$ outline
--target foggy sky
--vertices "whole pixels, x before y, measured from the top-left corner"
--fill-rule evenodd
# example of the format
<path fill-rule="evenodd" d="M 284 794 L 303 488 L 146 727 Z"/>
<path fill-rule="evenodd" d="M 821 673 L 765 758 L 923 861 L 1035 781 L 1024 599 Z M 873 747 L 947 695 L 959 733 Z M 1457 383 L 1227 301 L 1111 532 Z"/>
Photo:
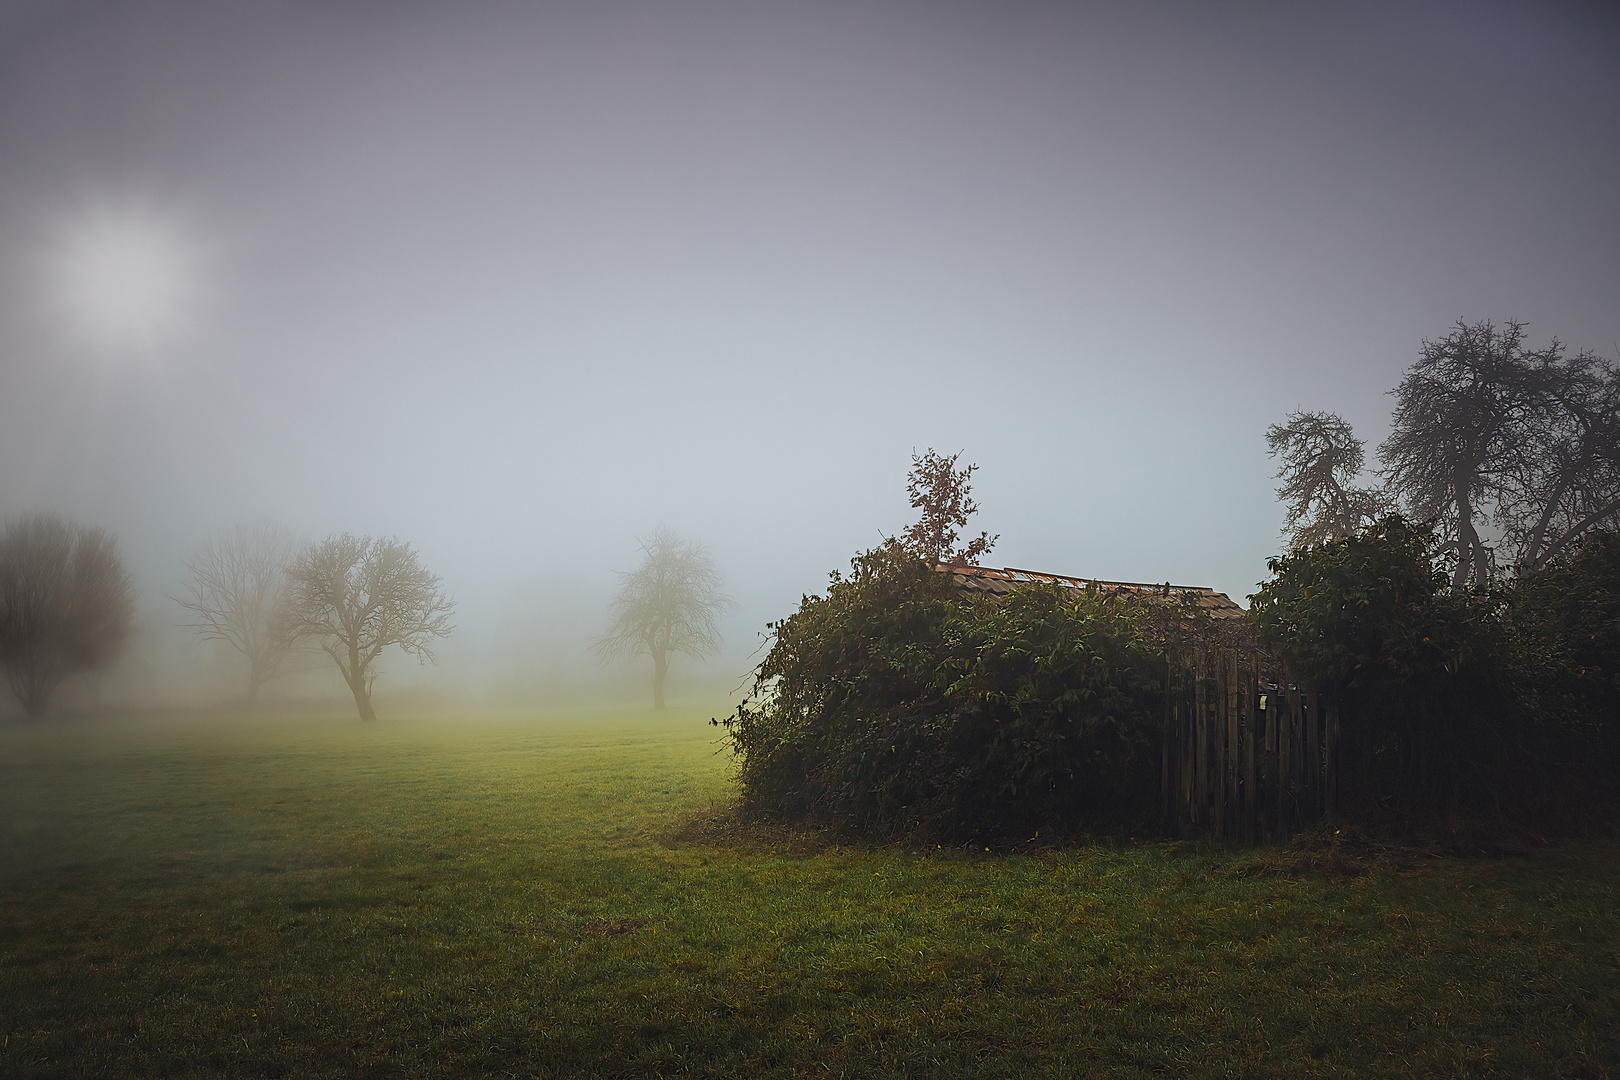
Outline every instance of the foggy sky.
<path fill-rule="evenodd" d="M 716 673 L 741 675 L 762 626 L 911 517 L 903 486 L 912 451 L 933 447 L 978 463 L 979 526 L 1002 536 L 987 562 L 1087 576 L 1211 585 L 1241 601 L 1263 577 L 1282 522 L 1262 432 L 1293 408 L 1339 411 L 1376 447 L 1402 370 L 1457 319 L 1524 319 L 1537 346 L 1552 337 L 1614 357 L 1620 334 L 1620 20 L 1597 5 L 1517 4 L 377 3 L 0 1 L 0 517 L 51 509 L 116 531 L 136 572 L 148 625 L 167 621 L 183 558 L 210 534 L 243 518 L 276 517 L 314 539 L 341 530 L 409 540 L 462 604 L 439 677 L 460 688 L 523 666 L 575 667 L 642 535 L 663 524 L 710 547 L 737 601 Z M 45 300 L 41 279 L 54 236 L 99 213 L 145 213 L 187 237 L 202 281 L 192 329 L 153 353 L 90 347 Z"/>

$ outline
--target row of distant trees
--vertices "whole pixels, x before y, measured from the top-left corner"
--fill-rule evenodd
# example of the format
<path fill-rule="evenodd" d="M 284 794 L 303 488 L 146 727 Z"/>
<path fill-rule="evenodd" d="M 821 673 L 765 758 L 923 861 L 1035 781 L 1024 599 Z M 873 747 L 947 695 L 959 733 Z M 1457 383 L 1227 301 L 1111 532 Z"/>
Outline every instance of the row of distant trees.
<path fill-rule="evenodd" d="M 395 646 L 422 659 L 432 659 L 430 643 L 449 634 L 454 603 L 406 543 L 340 534 L 299 549 L 278 526 L 240 527 L 206 545 L 189 564 L 186 586 L 178 600 L 201 636 L 226 642 L 248 659 L 250 699 L 299 645 L 315 644 L 337 664 L 364 720 L 376 719 L 370 696 L 378 659 L 385 649 Z M 72 675 L 107 667 L 123 654 L 133 623 L 134 589 L 114 538 L 100 529 L 82 527 L 56 515 L 36 515 L 10 522 L 0 536 L 0 665 L 24 710 L 31 716 L 43 715 L 59 686 Z"/>
<path fill-rule="evenodd" d="M 370 696 L 378 657 L 392 645 L 421 660 L 433 660 L 430 642 L 449 633 L 452 603 L 439 588 L 439 579 L 423 569 L 407 544 L 341 535 L 301 552 L 289 532 L 269 522 L 236 528 L 204 546 L 188 564 L 184 592 L 175 599 L 190 616 L 189 625 L 201 638 L 222 641 L 244 656 L 248 666 L 247 700 L 255 701 L 264 682 L 278 674 L 299 647 L 313 639 L 331 657 L 346 681 L 363 720 L 376 718 Z M 718 618 L 733 602 L 721 590 L 719 573 L 707 549 L 662 527 L 640 542 L 644 558 L 638 570 L 625 574 L 612 607 L 612 626 L 594 645 L 603 661 L 648 657 L 653 665 L 652 691 L 655 709 L 665 709 L 665 687 L 672 658 L 679 653 L 706 658 L 720 649 Z"/>
<path fill-rule="evenodd" d="M 393 646 L 423 662 L 434 660 L 432 642 L 450 635 L 455 604 L 410 546 L 397 540 L 339 534 L 300 549 L 287 530 L 270 522 L 234 528 L 205 545 L 188 563 L 184 589 L 175 601 L 189 614 L 189 627 L 204 639 L 224 642 L 243 656 L 248 666 L 247 699 L 256 702 L 263 684 L 281 671 L 295 650 L 312 642 L 336 664 L 363 720 L 377 719 L 371 696 L 379 658 Z"/>
<path fill-rule="evenodd" d="M 1482 594 L 1504 575 L 1528 574 L 1573 551 L 1585 535 L 1620 523 L 1620 372 L 1613 363 L 1587 350 L 1571 354 L 1557 338 L 1540 350 L 1527 346 L 1524 323 L 1459 322 L 1444 338 L 1423 343 L 1420 356 L 1398 385 L 1390 435 L 1380 446 L 1376 483 L 1357 483 L 1366 468 L 1364 444 L 1340 416 L 1326 412 L 1294 412 L 1266 433 L 1271 452 L 1279 461 L 1279 495 L 1287 508 L 1286 535 L 1294 551 L 1353 534 L 1398 509 L 1413 520 L 1434 522 L 1451 565 L 1452 587 Z"/>
<path fill-rule="evenodd" d="M 330 658 L 341 674 L 363 721 L 377 718 L 371 694 L 383 653 L 394 647 L 425 662 L 434 660 L 432 643 L 451 634 L 455 603 L 408 543 L 343 533 L 306 546 L 275 522 L 236 526 L 210 540 L 188 561 L 183 585 L 175 600 L 186 614 L 186 625 L 202 639 L 223 642 L 242 656 L 247 666 L 246 701 L 256 703 L 266 682 L 283 672 L 296 652 L 313 646 Z M 41 716 L 61 684 L 72 675 L 107 667 L 123 653 L 131 634 L 135 592 L 114 538 L 100 529 L 82 527 L 54 515 L 37 515 L 10 522 L 0 536 L 0 665 L 27 714 Z M 613 605 L 613 627 L 595 643 L 603 660 L 643 655 L 652 659 L 654 706 L 664 708 L 666 675 L 673 655 L 711 656 L 720 646 L 717 618 L 732 602 L 720 590 L 719 574 L 706 550 L 662 528 L 643 541 L 643 565 L 624 579 Z"/>

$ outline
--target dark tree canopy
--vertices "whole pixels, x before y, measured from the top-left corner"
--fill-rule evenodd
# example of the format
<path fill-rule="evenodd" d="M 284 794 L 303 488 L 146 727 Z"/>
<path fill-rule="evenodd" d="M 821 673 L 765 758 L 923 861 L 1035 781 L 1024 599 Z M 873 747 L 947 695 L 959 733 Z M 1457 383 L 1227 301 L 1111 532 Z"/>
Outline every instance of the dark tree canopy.
<path fill-rule="evenodd" d="M 1266 434 L 1270 456 L 1280 459 L 1278 496 L 1288 511 L 1284 529 L 1290 549 L 1299 549 L 1354 533 L 1393 508 L 1382 489 L 1354 484 L 1365 467 L 1364 442 L 1355 437 L 1349 424 L 1333 413 L 1297 411 L 1289 414 L 1285 425 L 1271 425 Z"/>
<path fill-rule="evenodd" d="M 983 533 L 958 549 L 958 529 L 965 528 L 968 520 L 979 508 L 971 497 L 971 476 L 978 466 L 973 463 L 963 469 L 955 468 L 961 452 L 945 458 L 930 447 L 922 456 L 913 455 L 907 486 L 911 506 L 922 511 L 919 520 L 908 528 L 900 540 L 907 550 L 928 562 L 972 563 L 991 549 L 997 538 Z"/>
<path fill-rule="evenodd" d="M 13 691 L 31 717 L 43 714 L 59 684 L 74 674 L 106 667 L 116 660 L 127 643 L 133 613 L 133 588 L 114 539 L 100 529 L 80 527 L 54 515 L 37 515 L 9 522 L 0 538 L 0 660 Z"/>
<path fill-rule="evenodd" d="M 671 656 L 680 652 L 700 659 L 715 654 L 721 642 L 716 619 L 734 603 L 720 591 L 720 577 L 709 554 L 700 544 L 684 541 L 669 530 L 662 527 L 640 543 L 644 556 L 640 569 L 622 575 L 623 584 L 612 605 L 613 624 L 595 645 L 603 661 L 650 655 L 654 663 L 653 693 L 655 709 L 665 709 L 664 690 Z"/>
<path fill-rule="evenodd" d="M 261 685 L 277 673 L 297 644 L 284 608 L 289 586 L 288 569 L 298 553 L 298 544 L 287 530 L 271 522 L 239 525 L 209 540 L 187 563 L 187 576 L 176 602 L 188 613 L 187 627 L 203 639 L 225 641 L 248 661 L 246 700 L 256 702 Z"/>
<path fill-rule="evenodd" d="M 440 578 L 422 566 L 415 551 L 407 544 L 391 539 L 378 540 L 344 533 L 305 548 L 291 567 L 287 612 L 292 634 L 315 639 L 337 665 L 352 693 L 362 720 L 376 720 L 371 698 L 377 660 L 385 649 L 395 646 L 424 662 L 433 660 L 432 640 L 450 635 L 454 602 L 440 587 Z"/>

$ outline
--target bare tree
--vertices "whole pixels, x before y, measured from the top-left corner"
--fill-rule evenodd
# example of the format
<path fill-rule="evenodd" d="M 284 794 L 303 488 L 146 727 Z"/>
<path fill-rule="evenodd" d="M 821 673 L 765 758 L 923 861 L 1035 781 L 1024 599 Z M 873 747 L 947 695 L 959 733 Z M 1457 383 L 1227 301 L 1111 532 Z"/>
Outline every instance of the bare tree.
<path fill-rule="evenodd" d="M 256 702 L 263 683 L 278 673 L 297 645 L 283 609 L 289 586 L 288 570 L 298 551 L 297 541 L 286 528 L 270 521 L 236 526 L 212 538 L 189 560 L 182 594 L 173 598 L 190 615 L 186 625 L 202 639 L 224 641 L 248 661 L 246 701 Z"/>
<path fill-rule="evenodd" d="M 113 538 L 101 529 L 80 527 L 54 515 L 35 515 L 8 523 L 0 539 L 0 660 L 13 691 L 31 717 L 41 716 L 58 686 L 71 675 L 108 666 L 120 655 L 128 640 L 133 612 L 133 586 Z"/>
<path fill-rule="evenodd" d="M 425 569 L 410 546 L 393 539 L 377 540 L 344 533 L 305 548 L 291 566 L 287 607 L 289 631 L 298 636 L 313 638 L 336 663 L 352 693 L 362 721 L 376 720 L 371 700 L 376 661 L 384 650 L 394 645 L 423 662 L 434 660 L 430 641 L 450 635 L 454 601 L 440 589 L 440 578 Z"/>
<path fill-rule="evenodd" d="M 979 508 L 971 498 L 970 477 L 978 467 L 975 463 L 959 470 L 955 466 L 962 452 L 946 457 L 929 448 L 923 456 L 913 455 L 907 486 L 911 506 L 922 511 L 919 520 L 907 529 L 900 541 L 907 549 L 932 562 L 972 563 L 991 549 L 998 537 L 982 533 L 958 550 L 958 531 Z"/>
<path fill-rule="evenodd" d="M 1271 425 L 1266 434 L 1270 457 L 1280 458 L 1278 496 L 1287 510 L 1284 532 L 1290 549 L 1300 549 L 1350 534 L 1393 509 L 1393 502 L 1381 488 L 1355 485 L 1354 481 L 1365 468 L 1364 442 L 1354 436 L 1351 426 L 1333 413 L 1296 411 L 1289 414 L 1285 425 Z"/>
<path fill-rule="evenodd" d="M 1487 523 L 1499 529 L 1508 562 L 1523 572 L 1543 565 L 1592 529 L 1620 522 L 1620 372 L 1588 351 L 1569 357 L 1558 339 L 1539 351 L 1524 346 L 1524 324 L 1508 321 L 1500 330 L 1487 321 L 1472 325 L 1460 322 L 1444 340 L 1424 343 L 1422 354 L 1397 387 L 1392 433 L 1380 449 L 1389 490 L 1404 497 L 1414 516 L 1437 519 L 1458 558 L 1453 587 L 1482 589 L 1489 585 L 1497 559 L 1480 530 Z"/>
<path fill-rule="evenodd" d="M 1494 552 L 1479 531 L 1506 490 L 1507 478 L 1529 450 L 1517 441 L 1541 391 L 1538 376 L 1545 358 L 1524 348 L 1522 324 L 1509 321 L 1500 331 L 1488 321 L 1470 325 L 1460 321 L 1445 339 L 1424 342 L 1420 358 L 1408 371 L 1394 393 L 1397 398 L 1391 433 L 1379 450 L 1388 489 L 1403 498 L 1416 517 L 1436 520 L 1457 558 L 1452 587 L 1486 589 L 1493 576 Z"/>
<path fill-rule="evenodd" d="M 650 538 L 638 541 L 645 556 L 639 569 L 622 575 L 623 584 L 612 605 L 613 625 L 596 643 L 596 650 L 603 661 L 650 655 L 654 663 L 653 694 L 655 709 L 665 709 L 665 684 L 671 656 L 679 652 L 701 659 L 718 652 L 720 637 L 715 620 L 734 603 L 720 592 L 720 579 L 711 557 L 700 544 L 683 541 L 667 528 L 657 529 Z"/>
<path fill-rule="evenodd" d="M 1567 551 L 1592 530 L 1620 524 L 1620 373 L 1614 365 L 1587 351 L 1566 357 L 1558 340 L 1538 358 L 1537 391 L 1513 438 L 1517 448 L 1503 474 L 1494 518 L 1512 551 L 1515 568 L 1521 573 L 1534 570 Z"/>

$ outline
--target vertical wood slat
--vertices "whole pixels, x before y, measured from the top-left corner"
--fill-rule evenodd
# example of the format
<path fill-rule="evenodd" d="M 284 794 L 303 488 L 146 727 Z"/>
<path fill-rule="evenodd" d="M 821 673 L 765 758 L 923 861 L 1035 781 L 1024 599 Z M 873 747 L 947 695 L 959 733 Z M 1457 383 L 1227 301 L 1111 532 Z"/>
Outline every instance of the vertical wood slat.
<path fill-rule="evenodd" d="M 1251 657 L 1244 683 L 1244 711 L 1243 770 L 1244 804 L 1243 808 L 1244 838 L 1246 843 L 1253 844 L 1258 842 L 1256 808 L 1257 800 L 1256 743 L 1258 716 L 1257 705 L 1258 683 L 1258 659 Z"/>
<path fill-rule="evenodd" d="M 1201 664 L 1196 664 L 1193 675 L 1194 681 L 1193 737 L 1195 761 L 1194 772 L 1192 818 L 1194 824 L 1202 826 L 1207 823 L 1208 765 L 1208 752 L 1206 702 L 1206 691 Z"/>
<path fill-rule="evenodd" d="M 1290 727 L 1289 737 L 1290 743 L 1288 821 L 1289 830 L 1297 828 L 1302 820 L 1302 790 L 1304 786 L 1304 730 L 1305 714 L 1303 685 L 1290 681 L 1290 707 L 1289 711 Z"/>
<path fill-rule="evenodd" d="M 1276 772 L 1275 780 L 1276 792 L 1276 823 L 1279 831 L 1287 832 L 1287 799 L 1291 776 L 1291 751 L 1292 715 L 1294 692 L 1285 671 L 1279 686 L 1276 721 L 1277 725 Z"/>
<path fill-rule="evenodd" d="M 1211 831 L 1217 837 L 1224 835 L 1225 817 L 1225 780 L 1227 761 L 1225 738 L 1226 712 L 1226 683 L 1224 665 L 1218 656 L 1212 658 L 1212 678 L 1210 709 L 1211 723 L 1209 734 L 1212 752 L 1211 799 Z"/>
<path fill-rule="evenodd" d="M 1322 781 L 1321 734 L 1322 712 L 1320 697 L 1316 687 L 1312 685 L 1306 699 L 1307 714 L 1306 719 L 1306 766 L 1305 773 L 1309 784 L 1308 793 L 1307 811 L 1312 820 L 1322 812 Z"/>
<path fill-rule="evenodd" d="M 1178 707 L 1181 713 L 1182 745 L 1183 752 L 1181 765 L 1182 787 L 1182 805 L 1187 824 L 1195 824 L 1193 811 L 1195 790 L 1196 744 L 1196 723 L 1194 671 L 1184 670 L 1181 690 L 1178 699 Z"/>
<path fill-rule="evenodd" d="M 1165 821 L 1173 821 L 1172 790 L 1172 744 L 1174 739 L 1172 689 L 1175 660 L 1167 649 L 1166 656 L 1166 669 L 1164 683 L 1164 711 L 1161 736 L 1161 809 Z"/>
<path fill-rule="evenodd" d="M 1225 735 L 1227 746 L 1227 761 L 1225 785 L 1227 807 L 1228 835 L 1240 836 L 1240 765 L 1241 703 L 1238 658 L 1235 652 L 1229 650 L 1224 666 L 1227 682 L 1226 700 L 1227 710 L 1227 721 Z"/>
<path fill-rule="evenodd" d="M 1336 812 L 1338 804 L 1340 738 L 1338 705 L 1336 699 L 1330 698 L 1325 702 L 1326 710 L 1325 731 L 1326 755 L 1324 774 L 1324 798 L 1323 813 L 1330 816 Z"/>

